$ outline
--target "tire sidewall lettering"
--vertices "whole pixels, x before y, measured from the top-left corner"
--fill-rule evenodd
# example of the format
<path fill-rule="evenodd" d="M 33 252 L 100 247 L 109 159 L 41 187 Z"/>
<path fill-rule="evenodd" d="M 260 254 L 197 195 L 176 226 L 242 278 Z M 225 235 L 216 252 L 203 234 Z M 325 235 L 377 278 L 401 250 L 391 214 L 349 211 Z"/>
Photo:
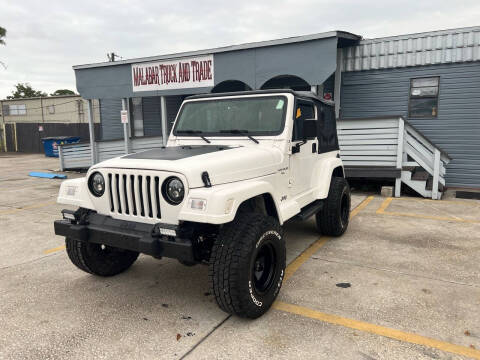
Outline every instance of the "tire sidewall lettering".
<path fill-rule="evenodd" d="M 255 250 L 259 248 L 266 239 L 270 236 L 275 236 L 278 240 L 282 240 L 282 235 L 278 231 L 274 230 L 268 230 L 263 233 L 258 240 L 255 245 Z M 264 305 L 264 301 L 257 299 L 256 295 L 253 288 L 252 281 L 249 279 L 248 286 L 250 297 L 252 301 L 257 307 L 261 307 Z M 268 293 L 267 296 L 272 296 L 269 294 L 273 294 L 273 298 L 277 296 L 280 290 L 283 281 L 284 275 L 284 269 L 281 269 L 279 278 L 276 283 L 276 285 L 273 291 Z"/>

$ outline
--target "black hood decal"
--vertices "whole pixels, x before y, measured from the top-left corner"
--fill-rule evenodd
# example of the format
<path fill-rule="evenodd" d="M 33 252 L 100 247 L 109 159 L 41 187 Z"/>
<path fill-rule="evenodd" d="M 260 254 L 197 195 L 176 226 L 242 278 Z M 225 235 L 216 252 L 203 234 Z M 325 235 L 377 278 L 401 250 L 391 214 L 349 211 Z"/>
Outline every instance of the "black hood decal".
<path fill-rule="evenodd" d="M 187 145 L 181 146 L 165 147 L 154 149 L 132 154 L 123 157 L 123 159 L 134 159 L 157 160 L 177 160 L 181 159 L 200 155 L 208 153 L 233 149 L 237 147 L 212 145 Z"/>

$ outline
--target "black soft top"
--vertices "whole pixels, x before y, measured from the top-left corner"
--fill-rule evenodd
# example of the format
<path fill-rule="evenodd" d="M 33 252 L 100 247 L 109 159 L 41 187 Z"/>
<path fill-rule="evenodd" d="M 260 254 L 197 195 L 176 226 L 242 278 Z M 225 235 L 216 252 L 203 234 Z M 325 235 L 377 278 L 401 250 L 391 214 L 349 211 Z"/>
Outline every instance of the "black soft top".
<path fill-rule="evenodd" d="M 320 97 L 312 92 L 306 91 L 296 91 L 289 89 L 272 89 L 270 90 L 259 90 L 245 91 L 231 92 L 217 93 L 213 93 L 194 95 L 190 96 L 186 98 L 187 100 L 192 99 L 205 99 L 218 97 L 233 96 L 237 96 L 265 94 L 283 94 L 287 93 L 292 94 L 296 97 L 301 98 L 317 101 L 329 106 L 334 106 L 334 102 L 326 100 Z"/>

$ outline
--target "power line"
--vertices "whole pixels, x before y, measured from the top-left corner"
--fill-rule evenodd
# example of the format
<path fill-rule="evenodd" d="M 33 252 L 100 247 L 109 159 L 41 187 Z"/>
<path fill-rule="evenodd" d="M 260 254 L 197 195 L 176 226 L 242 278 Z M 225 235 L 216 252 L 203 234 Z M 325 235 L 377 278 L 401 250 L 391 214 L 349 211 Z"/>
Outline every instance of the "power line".
<path fill-rule="evenodd" d="M 26 108 L 26 110 L 27 110 L 45 109 L 51 106 L 58 106 L 74 102 L 83 101 L 83 99 L 75 99 L 77 100 L 73 100 L 66 102 L 57 104 L 45 105 L 38 107 L 31 108 L 31 107 Z M 21 101 L 22 99 L 23 98 L 20 98 L 16 99 L 10 99 L 2 100 L 3 102 L 14 101 Z M 47 99 L 44 97 L 42 97 L 42 99 Z M 10 105 L 8 104 L 3 104 L 6 105 Z M 40 97 L 37 98 L 40 99 Z M 31 99 L 30 97 L 29 101 Z M 14 105 L 16 104 L 11 104 Z"/>

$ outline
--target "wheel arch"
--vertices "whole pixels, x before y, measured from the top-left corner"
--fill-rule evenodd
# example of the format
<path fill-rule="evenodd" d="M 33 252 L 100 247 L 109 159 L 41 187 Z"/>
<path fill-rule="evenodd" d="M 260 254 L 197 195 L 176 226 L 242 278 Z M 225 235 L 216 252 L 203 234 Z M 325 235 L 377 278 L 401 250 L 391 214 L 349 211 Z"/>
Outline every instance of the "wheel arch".
<path fill-rule="evenodd" d="M 266 193 L 259 194 L 243 201 L 238 207 L 237 212 L 245 210 L 257 211 L 259 210 L 266 215 L 270 216 L 274 218 L 281 223 L 281 221 L 278 208 L 272 194 L 268 192 L 264 192 Z"/>
<path fill-rule="evenodd" d="M 333 169 L 332 173 L 332 177 L 340 177 L 345 178 L 345 175 L 343 166 L 337 166 L 337 167 Z"/>

